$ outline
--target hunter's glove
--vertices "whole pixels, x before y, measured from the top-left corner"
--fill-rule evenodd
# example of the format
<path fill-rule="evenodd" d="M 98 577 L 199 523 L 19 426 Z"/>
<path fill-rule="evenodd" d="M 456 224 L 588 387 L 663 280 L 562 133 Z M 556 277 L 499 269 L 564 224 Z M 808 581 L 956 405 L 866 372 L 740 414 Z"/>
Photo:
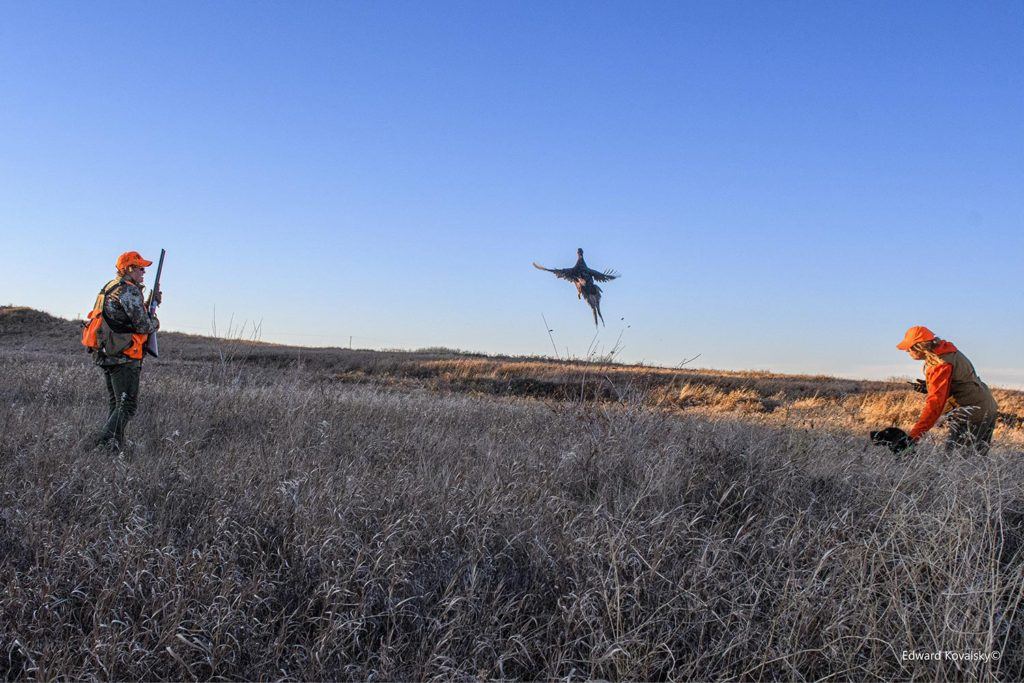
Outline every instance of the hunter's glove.
<path fill-rule="evenodd" d="M 914 391 L 925 394 L 929 393 L 926 381 L 921 379 L 920 379 L 909 382 L 907 382 L 911 387 Z"/>

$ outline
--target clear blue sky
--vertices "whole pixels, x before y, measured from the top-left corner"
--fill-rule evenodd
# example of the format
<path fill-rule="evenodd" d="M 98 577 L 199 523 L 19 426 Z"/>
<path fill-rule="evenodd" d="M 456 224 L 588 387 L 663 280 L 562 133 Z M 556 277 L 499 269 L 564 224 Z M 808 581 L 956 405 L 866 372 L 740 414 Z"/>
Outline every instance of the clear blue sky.
<path fill-rule="evenodd" d="M 529 265 L 570 266 L 582 246 L 592 267 L 618 269 L 624 276 L 605 287 L 605 318 L 596 346 L 606 352 L 621 336 L 622 358 L 671 365 L 701 353 L 694 366 L 880 377 L 917 374 L 917 365 L 893 347 L 909 324 L 925 324 L 958 344 L 993 385 L 1024 386 L 1024 235 L 1024 2 L 686 2 L 34 3 L 0 3 L 0 303 L 28 305 L 68 317 L 84 314 L 120 251 L 166 249 L 164 328 L 209 333 L 216 313 L 219 330 L 262 319 L 262 340 L 316 345 L 411 348 L 438 345 L 496 353 L 546 354 L 552 347 L 540 316 L 546 316 L 561 354 L 585 355 L 594 333 L 589 313 L 571 286 Z"/>

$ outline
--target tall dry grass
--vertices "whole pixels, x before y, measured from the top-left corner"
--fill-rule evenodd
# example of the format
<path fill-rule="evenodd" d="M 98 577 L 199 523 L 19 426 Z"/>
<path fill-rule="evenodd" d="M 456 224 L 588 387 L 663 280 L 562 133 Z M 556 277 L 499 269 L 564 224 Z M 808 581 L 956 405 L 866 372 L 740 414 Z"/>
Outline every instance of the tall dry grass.
<path fill-rule="evenodd" d="M 1024 674 L 1020 601 L 1024 591 L 1024 472 L 1017 442 L 1004 438 L 987 458 L 968 458 L 927 445 L 901 459 L 865 443 L 859 421 L 898 414 L 912 398 L 807 391 L 790 397 L 773 377 L 759 393 L 748 384 L 701 393 L 697 381 L 687 390 L 691 405 L 658 403 L 648 390 L 630 391 L 600 368 L 564 378 L 584 390 L 561 400 L 505 396 L 401 376 L 378 382 L 349 383 L 316 363 L 260 364 L 240 353 L 167 358 L 144 369 L 141 412 L 128 430 L 136 445 L 123 456 L 74 450 L 75 441 L 103 418 L 101 378 L 85 357 L 0 344 L 0 665 L 5 678 L 202 679 L 418 679 L 427 678 L 788 679 L 947 678 L 1020 679 Z M 999 658 L 910 660 L 902 652 L 999 653 Z M 612 384 L 616 398 L 594 401 L 587 386 Z M 778 403 L 755 409 L 747 389 Z"/>
<path fill-rule="evenodd" d="M 617 679 L 1021 676 L 1019 602 L 1024 585 L 1019 547 L 1024 510 L 1019 455 L 1002 451 L 978 461 L 927 449 L 912 459 L 895 459 L 851 436 L 654 411 L 642 405 L 545 402 L 322 383 L 302 373 L 231 366 L 146 367 L 141 414 L 130 430 L 137 443 L 131 457 L 73 453 L 75 439 L 100 419 L 98 375 L 81 362 L 64 365 L 12 355 L 3 357 L 0 549 L 2 667 L 8 677 L 399 679 L 466 676 L 511 678 L 598 677 Z M 904 662 L 902 650 L 1000 651 L 998 662 Z"/>

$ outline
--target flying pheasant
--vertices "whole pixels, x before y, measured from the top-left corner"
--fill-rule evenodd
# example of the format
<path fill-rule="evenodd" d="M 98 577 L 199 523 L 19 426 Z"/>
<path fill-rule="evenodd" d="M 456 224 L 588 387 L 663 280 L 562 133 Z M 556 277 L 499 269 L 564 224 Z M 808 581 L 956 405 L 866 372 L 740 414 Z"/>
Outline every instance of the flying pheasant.
<path fill-rule="evenodd" d="M 576 286 L 579 298 L 584 298 L 592 310 L 596 327 L 599 315 L 603 325 L 604 320 L 600 310 L 601 289 L 594 281 L 605 282 L 618 278 L 619 274 L 612 270 L 601 272 L 590 269 L 584 260 L 582 247 L 577 252 L 578 258 L 576 263 L 572 268 L 556 269 L 547 268 L 534 262 L 533 266 L 538 269 L 553 273 L 557 277 L 571 282 Z"/>

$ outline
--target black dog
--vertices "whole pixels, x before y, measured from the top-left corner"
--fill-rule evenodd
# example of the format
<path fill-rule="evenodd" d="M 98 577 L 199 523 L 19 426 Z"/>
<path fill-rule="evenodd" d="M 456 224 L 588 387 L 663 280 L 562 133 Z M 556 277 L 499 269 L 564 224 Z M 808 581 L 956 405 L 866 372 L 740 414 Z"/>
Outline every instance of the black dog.
<path fill-rule="evenodd" d="M 880 431 L 870 431 L 870 438 L 873 444 L 880 445 L 885 445 L 894 453 L 899 453 L 910 448 L 914 445 L 913 441 L 905 431 L 896 427 L 890 427 Z"/>

